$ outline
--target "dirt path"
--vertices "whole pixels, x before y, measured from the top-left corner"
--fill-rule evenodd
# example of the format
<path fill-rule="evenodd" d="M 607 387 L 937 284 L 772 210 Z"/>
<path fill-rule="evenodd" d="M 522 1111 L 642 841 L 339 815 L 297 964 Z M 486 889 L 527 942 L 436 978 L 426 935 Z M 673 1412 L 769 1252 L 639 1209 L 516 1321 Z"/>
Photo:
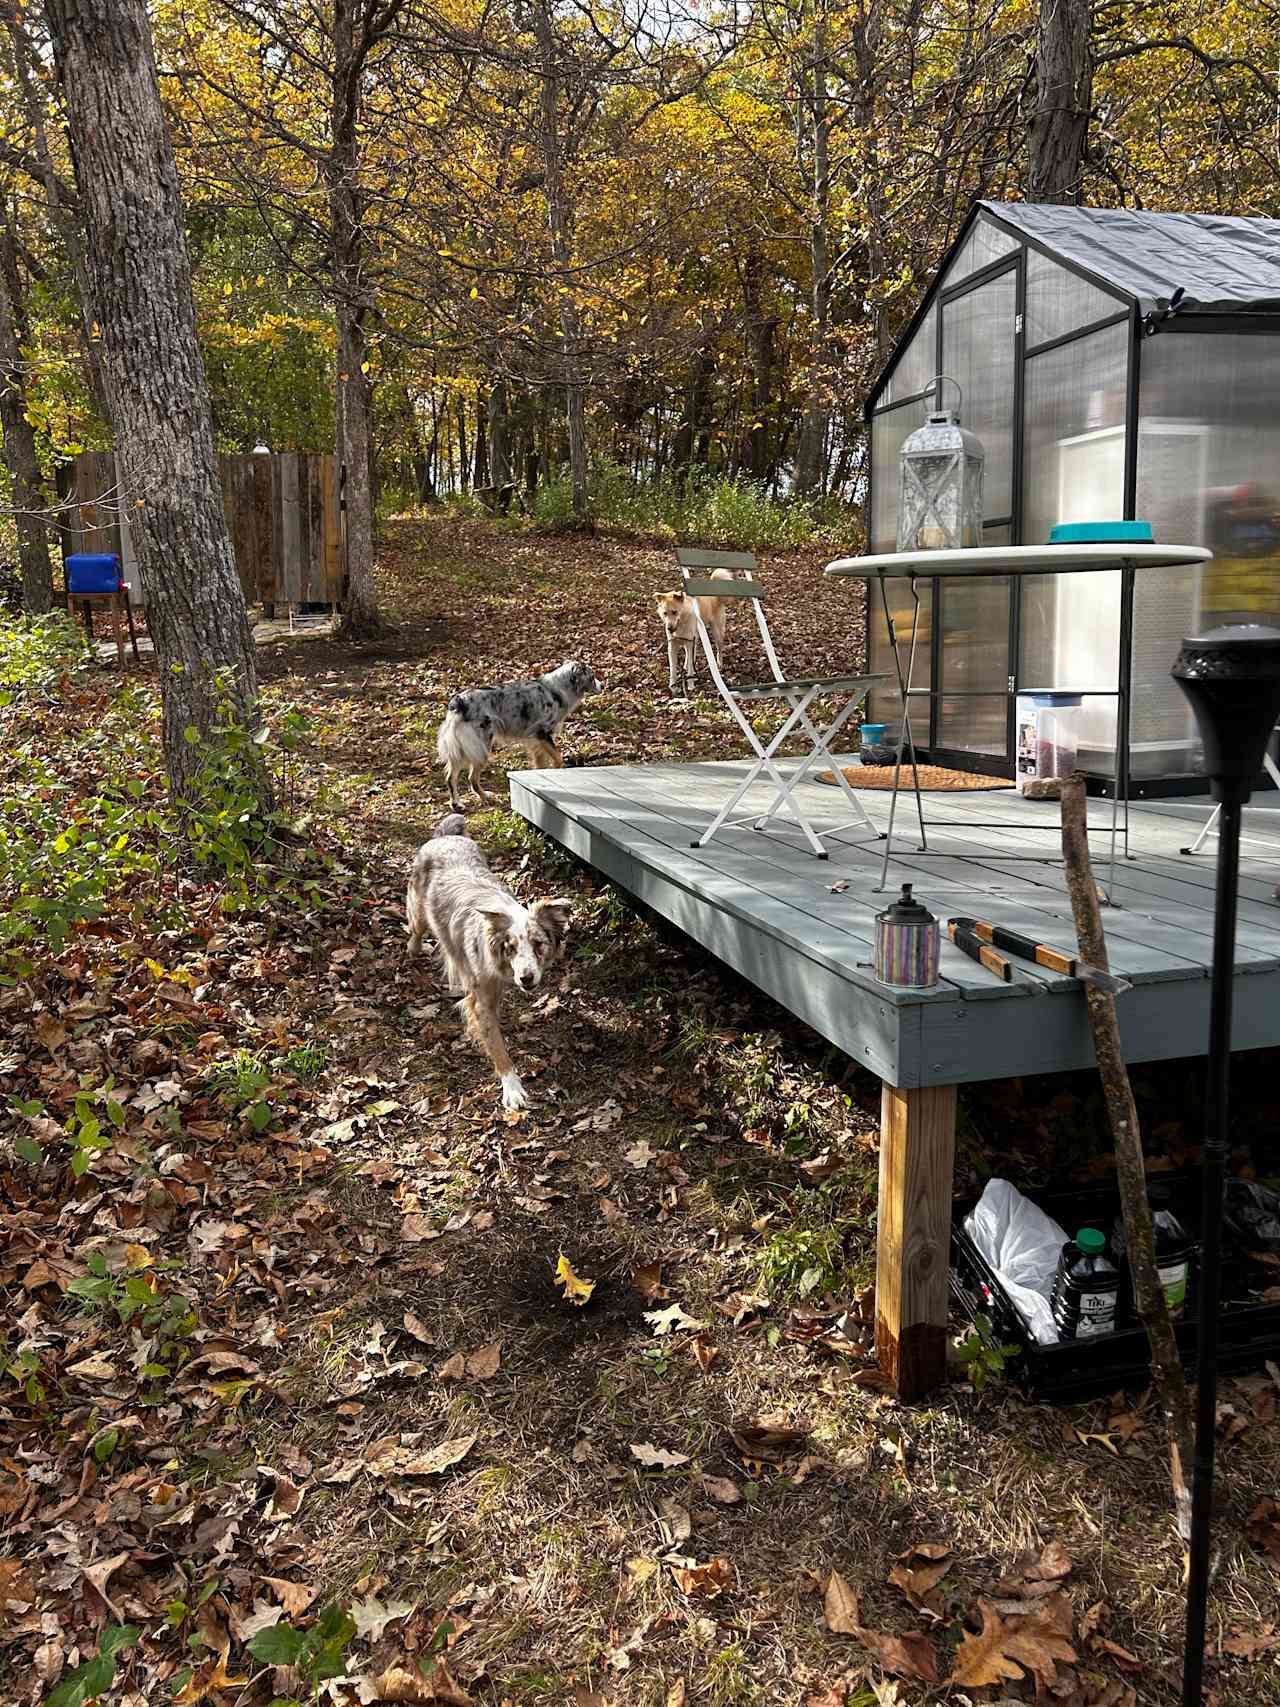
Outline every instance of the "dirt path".
<path fill-rule="evenodd" d="M 403 629 L 386 652 L 354 655 L 313 640 L 278 646 L 264 663 L 270 695 L 302 703 L 317 727 L 307 769 L 317 835 L 347 851 L 310 911 L 216 916 L 130 942 L 88 933 L 0 1000 L 13 1047 L 4 1088 L 67 1117 L 80 1076 L 110 1068 L 125 1124 L 85 1182 L 6 1174 L 10 1333 L 0 1564 L 10 1623 L 0 1663 L 6 1699 L 35 1702 L 94 1650 L 102 1623 L 136 1625 L 111 1701 L 252 1703 L 309 1695 L 307 1677 L 269 1670 L 265 1658 L 295 1657 L 335 1701 L 705 1704 L 1046 1700 L 1091 1707 L 1175 1701 L 1182 1561 L 1169 1529 L 1158 1420 L 1132 1398 L 1053 1411 L 958 1384 L 904 1412 L 880 1390 L 865 1347 L 875 1208 L 876 1087 L 773 1005 L 646 920 L 500 810 L 476 816 L 473 831 L 520 894 L 570 893 L 576 912 L 566 963 L 535 1002 L 508 1008 L 507 1033 L 537 1107 L 508 1117 L 431 971 L 401 961 L 403 860 L 446 807 L 430 744 L 447 691 L 583 655 L 608 686 L 571 726 L 566 745 L 578 762 L 725 751 L 725 722 L 712 706 L 671 706 L 649 594 L 669 583 L 668 554 L 609 541 L 537 542 L 466 524 L 399 527 L 384 556 Z M 1225 1384 L 1223 1577 L 1213 1604 L 1219 1703 L 1276 1701 L 1277 1566 L 1275 1381 Z M 960 1178 L 968 1186 L 995 1149 L 1041 1167 L 1089 1125 L 1083 1094 L 1010 1087 L 970 1108 Z M 817 556 L 767 565 L 780 647 L 814 669 L 848 669 L 861 655 L 850 591 L 820 582 Z M 320 1684 L 326 1651 L 352 1680 Z"/>

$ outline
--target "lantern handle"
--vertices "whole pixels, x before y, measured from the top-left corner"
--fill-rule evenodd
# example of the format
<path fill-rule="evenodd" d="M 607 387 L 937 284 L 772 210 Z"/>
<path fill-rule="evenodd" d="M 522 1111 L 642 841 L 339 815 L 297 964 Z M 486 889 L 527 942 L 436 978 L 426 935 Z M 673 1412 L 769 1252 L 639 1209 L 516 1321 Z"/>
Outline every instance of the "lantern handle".
<path fill-rule="evenodd" d="M 961 413 L 963 402 L 963 390 L 958 381 L 952 376 L 940 374 L 926 387 L 926 395 L 933 395 L 939 402 L 939 407 L 941 412 L 940 393 L 941 384 L 945 381 L 955 386 L 957 393 L 957 404 L 954 412 L 958 418 Z"/>

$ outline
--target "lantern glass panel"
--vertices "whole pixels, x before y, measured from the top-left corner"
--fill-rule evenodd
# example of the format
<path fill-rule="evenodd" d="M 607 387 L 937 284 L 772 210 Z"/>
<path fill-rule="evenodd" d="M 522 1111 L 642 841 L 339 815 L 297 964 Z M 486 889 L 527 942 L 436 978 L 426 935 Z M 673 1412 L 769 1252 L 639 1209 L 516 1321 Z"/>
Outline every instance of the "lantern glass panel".
<path fill-rule="evenodd" d="M 932 420 L 905 442 L 900 459 L 900 492 L 897 549 L 951 549 L 980 545 L 982 536 L 982 469 L 981 446 L 949 419 Z"/>

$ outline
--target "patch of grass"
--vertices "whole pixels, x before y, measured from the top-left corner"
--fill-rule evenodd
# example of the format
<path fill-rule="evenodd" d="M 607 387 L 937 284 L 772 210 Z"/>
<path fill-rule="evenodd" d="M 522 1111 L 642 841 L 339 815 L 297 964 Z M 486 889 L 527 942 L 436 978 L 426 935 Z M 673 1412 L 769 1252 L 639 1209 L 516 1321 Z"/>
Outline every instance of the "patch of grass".
<path fill-rule="evenodd" d="M 748 1707 L 762 1699 L 759 1687 L 755 1681 L 753 1664 L 745 1644 L 735 1640 L 707 1660 L 704 1678 L 704 1694 L 711 1707 Z"/>

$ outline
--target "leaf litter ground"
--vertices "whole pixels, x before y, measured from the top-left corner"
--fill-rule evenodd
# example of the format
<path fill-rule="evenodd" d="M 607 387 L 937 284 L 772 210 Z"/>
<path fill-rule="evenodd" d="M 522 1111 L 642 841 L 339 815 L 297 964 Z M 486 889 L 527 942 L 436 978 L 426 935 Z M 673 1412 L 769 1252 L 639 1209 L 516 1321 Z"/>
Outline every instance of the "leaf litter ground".
<path fill-rule="evenodd" d="M 774 1006 L 496 809 L 471 824 L 518 893 L 571 892 L 577 908 L 568 959 L 533 1003 L 508 1005 L 507 1033 L 538 1106 L 508 1117 L 432 971 L 402 961 L 405 860 L 447 808 L 431 741 L 448 692 L 585 656 L 606 685 L 567 730 L 572 763 L 721 754 L 734 744 L 714 704 L 671 701 L 650 595 L 672 583 L 668 552 L 616 539 L 536 539 L 474 523 L 400 523 L 389 529 L 383 580 L 401 626 L 385 648 L 352 652 L 312 638 L 274 644 L 262 657 L 268 696 L 300 702 L 317 726 L 305 777 L 333 876 L 313 905 L 222 916 L 212 892 L 189 891 L 179 921 L 148 931 L 105 916 L 0 994 L 6 1096 L 41 1108 L 51 1142 L 82 1092 L 113 1074 L 113 1139 L 82 1180 L 9 1154 L 3 1164 L 8 1367 L 0 1409 L 0 1690 L 13 1702 L 80 1701 L 104 1630 L 133 1626 L 105 1698 L 119 1703 L 333 1701 L 779 1703 L 1052 1701 L 1088 1707 L 1175 1701 L 1183 1560 L 1169 1530 L 1159 1422 L 1140 1395 L 1055 1410 L 953 1384 L 926 1407 L 900 1410 L 880 1388 L 869 1349 L 878 1087 Z M 1276 1372 L 1224 1384 L 1221 1561 L 1213 1605 L 1214 1685 L 1219 1703 L 1280 1701 Z M 1064 1163 L 1106 1165 L 1086 1077 L 973 1091 L 966 1100 L 959 1189 L 1006 1165 L 1031 1185 Z M 849 589 L 822 583 L 815 554 L 768 564 L 782 654 L 816 670 L 845 671 L 861 660 L 860 617 Z M 1185 1153 L 1183 1088 L 1169 1072 L 1139 1088 L 1157 1147 Z M 1267 1073 L 1245 1084 L 1241 1119 L 1276 1130 Z M 5 1147 L 34 1123 L 14 1113 Z"/>

